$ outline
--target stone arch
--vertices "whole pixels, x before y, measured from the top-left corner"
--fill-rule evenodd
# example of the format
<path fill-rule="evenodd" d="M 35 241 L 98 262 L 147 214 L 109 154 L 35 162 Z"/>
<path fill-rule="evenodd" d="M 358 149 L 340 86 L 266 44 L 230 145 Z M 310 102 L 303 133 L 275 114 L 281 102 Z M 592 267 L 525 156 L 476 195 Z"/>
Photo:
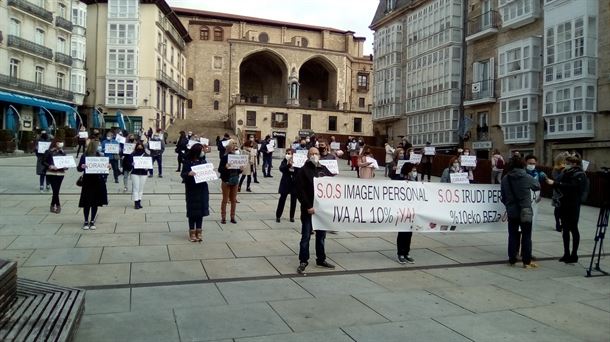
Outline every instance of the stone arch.
<path fill-rule="evenodd" d="M 286 104 L 287 94 L 287 89 L 286 85 L 288 77 L 288 70 L 287 63 L 284 57 L 272 50 L 268 49 L 261 49 L 250 53 L 243 57 L 240 63 L 239 80 L 239 91 L 242 101 L 256 103 L 264 103 L 265 98 L 269 104 Z"/>
<path fill-rule="evenodd" d="M 321 55 L 314 55 L 304 61 L 299 68 L 300 98 L 301 106 L 318 107 L 320 100 L 325 108 L 332 108 L 336 107 L 337 95 L 337 87 L 338 69 L 333 62 L 326 57 Z"/>

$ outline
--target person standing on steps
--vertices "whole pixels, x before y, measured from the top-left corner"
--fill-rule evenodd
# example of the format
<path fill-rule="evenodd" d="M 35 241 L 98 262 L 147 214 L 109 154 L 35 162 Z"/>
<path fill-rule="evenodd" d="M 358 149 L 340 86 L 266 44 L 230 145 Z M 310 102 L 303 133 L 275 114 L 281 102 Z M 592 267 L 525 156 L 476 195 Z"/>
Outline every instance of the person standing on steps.
<path fill-rule="evenodd" d="M 222 182 L 221 187 L 222 192 L 221 213 L 221 223 L 226 225 L 226 208 L 229 201 L 231 203 L 230 214 L 230 222 L 235 224 L 237 223 L 235 219 L 237 199 L 237 191 L 241 169 L 232 169 L 230 164 L 228 162 L 228 156 L 234 154 L 237 149 L 236 142 L 230 139 L 226 147 L 225 155 L 221 158 L 218 170 Z"/>
<path fill-rule="evenodd" d="M 293 149 L 287 149 L 285 157 L 282 161 L 279 169 L 282 175 L 279 186 L 278 192 L 280 195 L 276 210 L 276 222 L 280 223 L 287 198 L 290 194 L 290 209 L 289 207 L 290 222 L 294 222 L 297 198 L 295 188 L 295 174 L 299 169 L 292 166 Z"/>
<path fill-rule="evenodd" d="M 314 197 L 314 177 L 334 176 L 325 166 L 319 164 L 320 154 L 318 149 L 314 147 L 309 149 L 308 154 L 308 159 L 302 168 L 300 168 L 295 177 L 296 193 L 300 203 L 302 228 L 299 249 L 299 257 L 300 263 L 297 269 L 297 273 L 302 274 L 308 265 L 309 255 L 309 244 L 311 236 L 313 232 L 312 221 L 312 215 L 315 215 L 315 208 L 313 207 Z M 326 231 L 322 230 L 317 230 L 315 234 L 316 264 L 319 268 L 334 269 L 335 266 L 327 262 L 324 245 L 326 235 Z"/>
<path fill-rule="evenodd" d="M 149 155 L 145 153 L 145 148 L 143 142 L 137 142 L 132 154 L 125 155 L 125 160 L 124 164 L 131 170 L 132 192 L 132 199 L 134 202 L 134 209 L 139 209 L 143 208 L 141 204 L 142 196 L 143 198 L 144 189 L 147 179 L 147 174 L 148 170 L 145 169 L 135 168 L 134 161 L 134 157 L 149 157 Z"/>
<path fill-rule="evenodd" d="M 95 222 L 97 215 L 98 207 L 108 204 L 106 181 L 103 174 L 86 174 L 86 157 L 98 157 L 103 156 L 100 144 L 97 140 L 91 140 L 87 146 L 85 152 L 81 157 L 77 167 L 78 172 L 83 172 L 83 178 L 79 203 L 79 207 L 83 208 L 84 222 L 82 229 L 85 230 L 96 230 Z M 108 168 L 110 169 L 112 165 L 108 164 Z"/>
<path fill-rule="evenodd" d="M 66 156 L 65 152 L 63 151 L 64 143 L 63 141 L 56 139 L 51 143 L 50 149 L 45 152 L 43 163 L 47 171 L 46 172 L 47 182 L 51 185 L 52 193 L 52 198 L 50 206 L 50 212 L 58 214 L 61 212 L 61 205 L 59 197 L 59 194 L 64 177 L 66 169 L 59 169 L 55 166 L 53 157 L 58 156 Z"/>
<path fill-rule="evenodd" d="M 163 178 L 162 171 L 162 156 L 164 152 L 165 148 L 165 143 L 163 139 L 162 131 L 158 128 L 157 131 L 149 140 L 148 145 L 148 149 L 152 158 L 153 166 L 156 161 L 157 163 L 159 176 L 158 174 L 158 178 Z M 151 142 L 155 142 L 155 143 L 160 145 L 160 149 L 151 149 Z M 149 178 L 153 177 L 153 169 L 150 169 L 148 173 Z"/>
<path fill-rule="evenodd" d="M 195 144 L 188 152 L 185 157 L 181 175 L 185 187 L 186 215 L 188 219 L 189 231 L 189 241 L 194 242 L 202 242 L 203 218 L 209 216 L 209 190 L 207 182 L 195 183 L 195 174 L 192 170 L 193 166 L 199 165 L 207 163 L 204 150 L 202 144 Z"/>

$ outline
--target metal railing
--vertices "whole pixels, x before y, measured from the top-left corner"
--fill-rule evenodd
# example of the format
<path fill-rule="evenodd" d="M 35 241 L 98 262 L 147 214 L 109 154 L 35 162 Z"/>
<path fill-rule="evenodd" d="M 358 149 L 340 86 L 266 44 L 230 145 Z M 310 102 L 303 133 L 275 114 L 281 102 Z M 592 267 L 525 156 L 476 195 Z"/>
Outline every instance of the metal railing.
<path fill-rule="evenodd" d="M 73 101 L 74 97 L 74 93 L 68 90 L 63 89 L 42 84 L 18 78 L 14 77 L 8 75 L 0 74 L 0 86 L 15 90 L 29 92 L 70 101 Z"/>
<path fill-rule="evenodd" d="M 323 101 L 319 104 L 317 100 L 301 100 L 298 105 L 288 104 L 289 100 L 275 97 L 267 97 L 266 102 L 264 96 L 260 95 L 256 95 L 248 96 L 242 95 L 234 98 L 234 104 L 251 104 L 268 106 L 283 107 L 293 107 L 307 109 L 322 109 L 339 110 L 340 106 L 336 103 L 332 103 L 328 101 Z"/>
<path fill-rule="evenodd" d="M 62 17 L 58 16 L 56 18 L 55 25 L 60 28 L 64 29 L 71 32 L 73 29 L 73 23 L 70 21 Z"/>
<path fill-rule="evenodd" d="M 72 66 L 73 62 L 73 60 L 71 56 L 63 53 L 57 52 L 55 52 L 55 62 L 69 66 Z"/>
<path fill-rule="evenodd" d="M 500 28 L 501 22 L 501 16 L 497 11 L 491 10 L 479 15 L 474 17 L 468 20 L 468 30 L 467 35 L 470 36 L 488 29 L 493 28 L 497 29 Z"/>
<path fill-rule="evenodd" d="M 33 15 L 51 23 L 53 22 L 53 14 L 49 11 L 44 8 L 25 0 L 8 0 L 8 5 L 19 9 L 29 14 Z"/>
<path fill-rule="evenodd" d="M 161 69 L 157 70 L 157 80 L 163 83 L 169 87 L 180 96 L 187 99 L 188 95 L 186 89 L 164 72 Z"/>
<path fill-rule="evenodd" d="M 53 58 L 53 52 L 50 48 L 22 38 L 14 35 L 8 35 L 7 46 L 12 47 L 34 54 L 50 60 L 54 59 Z"/>
<path fill-rule="evenodd" d="M 173 25 L 167 18 L 163 18 L 160 24 L 166 32 L 175 42 L 181 49 L 184 49 L 186 44 L 184 40 L 180 35 Z"/>
<path fill-rule="evenodd" d="M 488 98 L 495 98 L 495 90 L 494 92 L 495 80 L 493 79 L 485 80 L 466 84 L 465 89 L 465 101 L 474 101 L 483 99 Z"/>

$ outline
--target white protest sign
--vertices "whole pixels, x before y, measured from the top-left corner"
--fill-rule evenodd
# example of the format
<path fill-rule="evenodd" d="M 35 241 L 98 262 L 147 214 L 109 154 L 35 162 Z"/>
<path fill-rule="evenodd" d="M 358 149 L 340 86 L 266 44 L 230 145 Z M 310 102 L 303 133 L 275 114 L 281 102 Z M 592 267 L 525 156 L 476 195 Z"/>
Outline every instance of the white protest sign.
<path fill-rule="evenodd" d="M 149 150 L 161 150 L 161 141 L 158 141 L 152 140 L 148 142 Z"/>
<path fill-rule="evenodd" d="M 295 143 L 293 144 L 292 145 L 292 149 L 295 150 L 300 147 L 300 144 L 296 143 Z"/>
<path fill-rule="evenodd" d="M 229 154 L 227 164 L 231 165 L 229 169 L 240 169 L 245 166 L 249 165 L 249 156 L 247 155 L 243 155 Z"/>
<path fill-rule="evenodd" d="M 189 140 L 187 144 L 187 149 L 191 149 L 194 145 L 199 144 L 200 144 L 200 142 L 195 140 Z"/>
<path fill-rule="evenodd" d="M 200 140 L 199 140 L 202 145 L 209 146 L 209 139 L 207 138 L 200 138 Z"/>
<path fill-rule="evenodd" d="M 86 166 L 85 173 L 88 174 L 108 174 L 109 172 L 108 166 L 109 162 L 109 157 L 85 157 L 85 162 Z"/>
<path fill-rule="evenodd" d="M 320 164 L 325 166 L 332 174 L 339 174 L 339 169 L 337 160 L 319 160 Z"/>
<path fill-rule="evenodd" d="M 298 149 L 300 150 L 296 150 L 295 153 L 298 154 L 302 154 L 306 155 L 308 154 L 308 150 L 304 149 Z"/>
<path fill-rule="evenodd" d="M 132 154 L 135 148 L 135 143 L 125 143 L 123 147 L 123 154 Z"/>
<path fill-rule="evenodd" d="M 298 168 L 299 168 L 303 167 L 308 158 L 307 159 L 307 154 L 303 154 L 297 153 L 292 155 L 292 166 Z"/>
<path fill-rule="evenodd" d="M 78 135 L 80 139 L 87 139 L 88 137 L 88 132 L 86 131 L 79 131 Z"/>
<path fill-rule="evenodd" d="M 230 141 L 231 140 L 223 140 L 225 141 L 221 141 L 222 146 L 226 148 L 228 145 Z"/>
<path fill-rule="evenodd" d="M 458 173 L 451 173 L 450 175 L 450 179 L 451 183 L 456 184 L 469 184 L 470 182 L 468 177 L 469 177 L 467 172 L 460 172 Z"/>
<path fill-rule="evenodd" d="M 39 154 L 43 154 L 50 148 L 51 142 L 49 142 L 39 141 L 38 143 L 37 150 Z"/>
<path fill-rule="evenodd" d="M 409 163 L 416 164 L 417 164 L 421 163 L 422 157 L 422 155 L 411 152 L 410 155 Z"/>
<path fill-rule="evenodd" d="M 352 232 L 395 232 L 399 231 L 436 232 L 505 232 L 507 219 L 505 206 L 500 202 L 501 194 L 500 186 L 483 184 L 469 185 L 441 183 L 397 182 L 390 180 L 358 179 L 337 176 L 314 178 L 314 206 L 316 214 L 312 216 L 313 228 L 317 230 L 330 230 Z"/>
<path fill-rule="evenodd" d="M 267 144 L 267 152 L 274 152 L 274 145 L 270 143 L 271 144 Z"/>
<path fill-rule="evenodd" d="M 435 147 L 424 147 L 424 155 L 434 155 L 436 154 L 435 149 Z"/>
<path fill-rule="evenodd" d="M 274 139 L 272 140 L 270 140 L 269 144 L 273 146 L 274 148 L 276 145 L 276 140 Z"/>
<path fill-rule="evenodd" d="M 373 167 L 375 169 L 379 169 L 378 163 L 377 162 L 374 158 L 370 157 L 366 157 L 366 162 L 367 162 L 371 163 L 370 167 Z"/>
<path fill-rule="evenodd" d="M 119 154 L 120 149 L 120 145 L 117 143 L 106 143 L 104 149 L 104 153 L 109 154 Z"/>
<path fill-rule="evenodd" d="M 194 179 L 195 177 L 195 183 L 198 184 L 204 182 L 213 181 L 219 179 L 214 169 L 213 164 L 209 163 L 205 163 L 207 164 L 203 164 L 192 166 L 191 169 L 195 174 Z"/>
<path fill-rule="evenodd" d="M 55 167 L 59 169 L 70 168 L 75 168 L 76 164 L 75 160 L 73 156 L 53 156 L 53 163 Z"/>
<path fill-rule="evenodd" d="M 590 162 L 586 160 L 582 160 L 582 167 L 583 171 L 587 171 L 588 168 L 590 164 Z"/>
<path fill-rule="evenodd" d="M 142 156 L 138 157 L 134 156 L 133 159 L 133 165 L 134 169 L 153 169 L 152 158 L 147 156 Z"/>
<path fill-rule="evenodd" d="M 476 156 L 470 156 L 462 155 L 460 158 L 460 162 L 461 166 L 466 167 L 476 167 L 477 159 L 476 161 Z"/>
<path fill-rule="evenodd" d="M 399 160 L 397 163 L 396 172 L 399 173 L 403 166 L 409 162 L 408 160 Z"/>
<path fill-rule="evenodd" d="M 120 135 L 117 135 L 116 140 L 118 142 L 122 144 L 126 143 L 126 138 Z"/>
<path fill-rule="evenodd" d="M 339 150 L 340 148 L 340 143 L 338 142 L 331 142 L 330 144 L 330 148 L 333 150 Z"/>

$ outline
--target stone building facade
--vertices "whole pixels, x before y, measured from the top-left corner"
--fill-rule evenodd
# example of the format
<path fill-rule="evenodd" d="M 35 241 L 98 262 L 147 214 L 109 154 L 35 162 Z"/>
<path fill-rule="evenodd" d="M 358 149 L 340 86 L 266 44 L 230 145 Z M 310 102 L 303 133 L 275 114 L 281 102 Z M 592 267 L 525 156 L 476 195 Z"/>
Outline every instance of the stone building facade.
<path fill-rule="evenodd" d="M 250 134 L 260 137 L 273 135 L 282 148 L 299 135 L 312 134 L 347 136 L 373 136 L 371 116 L 371 104 L 372 60 L 362 55 L 364 38 L 355 37 L 353 32 L 320 27 L 212 12 L 188 9 L 174 8 L 193 40 L 187 47 L 187 86 L 189 97 L 187 108 L 187 118 L 213 122 L 225 122 L 240 138 Z"/>

